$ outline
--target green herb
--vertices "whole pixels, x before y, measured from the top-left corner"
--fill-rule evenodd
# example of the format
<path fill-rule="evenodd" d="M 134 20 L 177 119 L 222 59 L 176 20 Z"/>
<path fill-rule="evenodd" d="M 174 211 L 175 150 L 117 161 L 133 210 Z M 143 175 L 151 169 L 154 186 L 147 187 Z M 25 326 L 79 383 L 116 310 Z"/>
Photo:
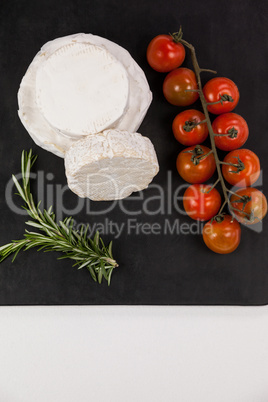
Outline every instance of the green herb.
<path fill-rule="evenodd" d="M 79 231 L 74 229 L 74 221 L 72 217 L 66 218 L 58 224 L 55 221 L 55 215 L 52 211 L 52 207 L 42 212 L 39 208 L 41 201 L 36 206 L 31 193 L 29 181 L 30 177 L 30 171 L 37 157 L 32 155 L 32 149 L 28 153 L 23 150 L 21 159 L 22 185 L 20 185 L 14 174 L 12 177 L 19 194 L 26 204 L 21 208 L 24 208 L 32 219 L 26 222 L 27 225 L 37 228 L 42 233 L 25 230 L 24 238 L 20 240 L 14 240 L 10 243 L 0 247 L 0 263 L 10 255 L 14 253 L 12 263 L 21 249 L 27 250 L 34 247 L 38 247 L 38 250 L 49 251 L 57 251 L 65 254 L 58 259 L 69 258 L 73 260 L 78 269 L 87 268 L 91 275 L 94 281 L 101 283 L 103 276 L 107 281 L 109 286 L 114 268 L 118 266 L 112 255 L 112 241 L 106 248 L 97 231 L 93 239 L 87 237 L 89 225 L 83 225 Z"/>

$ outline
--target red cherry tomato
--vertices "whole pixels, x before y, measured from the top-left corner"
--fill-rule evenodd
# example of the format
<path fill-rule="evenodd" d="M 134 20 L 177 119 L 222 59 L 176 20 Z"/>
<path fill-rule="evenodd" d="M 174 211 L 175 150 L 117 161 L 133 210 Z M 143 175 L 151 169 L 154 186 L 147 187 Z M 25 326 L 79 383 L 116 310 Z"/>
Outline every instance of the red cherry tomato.
<path fill-rule="evenodd" d="M 240 242 L 241 234 L 241 228 L 238 222 L 229 215 L 220 215 L 211 221 L 206 223 L 203 229 L 203 239 L 208 248 L 216 253 L 223 254 L 227 254 L 233 252 L 238 246 Z"/>
<path fill-rule="evenodd" d="M 206 181 L 211 178 L 214 173 L 216 169 L 216 165 L 215 160 L 213 153 L 209 153 L 211 149 L 203 145 L 202 146 L 194 146 L 187 148 L 180 152 L 177 158 L 176 164 L 178 172 L 182 178 L 186 181 L 190 183 L 202 183 Z"/>
<path fill-rule="evenodd" d="M 197 82 L 196 77 L 193 71 L 187 68 L 179 68 L 170 72 L 166 77 L 163 84 L 163 91 L 164 95 L 168 102 L 174 105 L 179 106 L 188 106 L 192 104 L 197 100 L 199 96 L 198 92 L 193 92 L 188 90 L 198 90 Z"/>
<path fill-rule="evenodd" d="M 205 120 L 205 116 L 202 112 L 193 109 L 189 109 L 182 112 L 177 115 L 174 120 L 172 126 L 173 133 L 176 139 L 182 144 L 188 146 L 200 144 L 206 139 L 208 135 L 208 130 L 206 122 L 201 124 L 199 123 Z"/>
<path fill-rule="evenodd" d="M 203 89 L 203 92 L 207 103 L 214 102 L 219 102 L 219 103 L 214 104 L 207 107 L 208 111 L 215 114 L 220 114 L 229 112 L 233 110 L 236 106 L 239 100 L 240 95 L 237 87 L 235 83 L 231 80 L 227 78 L 221 77 L 216 77 L 207 82 Z M 222 101 L 222 103 L 218 101 Z"/>
<path fill-rule="evenodd" d="M 203 184 L 193 184 L 187 188 L 184 194 L 183 199 L 183 205 L 186 212 L 192 219 L 199 220 L 208 220 L 215 216 L 219 210 L 221 205 L 221 197 L 219 192 L 215 188 L 211 189 L 211 186 Z"/>
<path fill-rule="evenodd" d="M 241 147 L 247 141 L 249 131 L 248 126 L 245 120 L 239 115 L 235 113 L 226 113 L 222 114 L 215 119 L 212 124 L 213 132 L 216 134 L 220 134 L 219 136 L 217 135 L 214 137 L 216 146 L 220 149 L 225 151 L 229 151 L 234 150 Z"/>
<path fill-rule="evenodd" d="M 147 60 L 150 66 L 155 70 L 159 72 L 168 72 L 177 68 L 182 64 L 185 58 L 185 48 L 181 43 L 177 43 L 174 38 L 170 35 L 157 35 L 149 44 L 147 50 Z"/>
<path fill-rule="evenodd" d="M 240 149 L 229 152 L 226 156 L 223 161 L 225 163 L 231 163 L 231 165 L 222 164 L 222 172 L 224 177 L 227 182 L 234 186 L 241 187 L 249 186 L 256 182 L 259 177 L 260 173 L 260 162 L 258 157 L 255 153 L 250 150 L 246 149 Z"/>
<path fill-rule="evenodd" d="M 232 207 L 236 209 L 233 211 L 235 215 L 237 220 L 244 224 L 249 225 L 256 223 L 263 219 L 267 212 L 267 200 L 264 194 L 256 188 L 248 187 L 249 188 L 240 189 L 236 191 L 236 195 L 232 195 L 230 200 L 232 204 Z M 242 211 L 240 212 L 236 210 Z"/>

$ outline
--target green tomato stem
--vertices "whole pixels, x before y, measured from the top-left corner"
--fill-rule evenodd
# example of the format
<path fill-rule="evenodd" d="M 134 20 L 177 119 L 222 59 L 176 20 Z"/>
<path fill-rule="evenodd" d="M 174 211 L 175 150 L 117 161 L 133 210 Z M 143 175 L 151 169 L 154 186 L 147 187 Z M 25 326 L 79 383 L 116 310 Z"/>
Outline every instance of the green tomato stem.
<path fill-rule="evenodd" d="M 208 128 L 211 145 L 212 151 L 214 155 L 218 176 L 218 179 L 221 185 L 222 190 L 224 197 L 224 202 L 218 214 L 219 215 L 227 204 L 231 213 L 232 213 L 233 209 L 230 200 L 228 196 L 228 190 L 225 183 L 222 173 L 221 168 L 221 162 L 219 159 L 215 143 L 214 134 L 207 106 L 210 104 L 206 102 L 206 100 L 202 89 L 202 85 L 200 73 L 204 71 L 207 71 L 215 73 L 212 69 L 212 71 L 200 68 L 198 63 L 194 46 L 183 39 L 179 41 L 186 47 L 190 50 L 194 70 L 197 80 L 198 88 L 200 99 Z M 212 103 L 221 103 L 224 101 L 232 101 L 231 99 L 227 99 L 227 97 L 223 94 L 220 101 Z"/>

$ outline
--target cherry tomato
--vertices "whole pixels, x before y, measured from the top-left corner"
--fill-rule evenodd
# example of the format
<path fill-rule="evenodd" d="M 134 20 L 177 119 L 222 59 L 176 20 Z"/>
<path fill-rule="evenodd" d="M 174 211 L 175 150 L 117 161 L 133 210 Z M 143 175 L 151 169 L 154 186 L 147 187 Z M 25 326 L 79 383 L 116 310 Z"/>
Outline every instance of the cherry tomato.
<path fill-rule="evenodd" d="M 183 199 L 183 205 L 186 212 L 192 219 L 199 220 L 208 220 L 215 216 L 219 210 L 221 205 L 221 197 L 219 192 L 215 188 L 211 189 L 211 186 L 203 184 L 193 184 L 187 188 L 184 194 Z"/>
<path fill-rule="evenodd" d="M 182 112 L 177 115 L 174 120 L 172 126 L 173 133 L 176 139 L 182 144 L 187 146 L 196 145 L 202 143 L 206 139 L 208 135 L 208 130 L 206 122 L 201 124 L 199 123 L 205 120 L 205 116 L 202 112 L 193 109 L 189 109 Z"/>
<path fill-rule="evenodd" d="M 267 200 L 264 194 L 256 188 L 249 187 L 247 188 L 240 189 L 236 191 L 236 195 L 232 195 L 230 200 L 232 204 L 232 207 L 236 209 L 233 211 L 235 215 L 237 220 L 244 224 L 249 225 L 256 223 L 263 219 L 267 212 Z M 235 210 L 240 210 L 240 212 Z"/>
<path fill-rule="evenodd" d="M 241 234 L 241 228 L 238 222 L 229 215 L 220 215 L 211 221 L 206 223 L 203 229 L 203 239 L 208 248 L 216 253 L 223 254 L 227 254 L 233 252 L 238 246 L 240 242 Z"/>
<path fill-rule="evenodd" d="M 247 141 L 249 131 L 248 126 L 245 120 L 239 115 L 235 113 L 226 113 L 222 114 L 215 119 L 212 124 L 213 132 L 220 135 L 214 137 L 216 146 L 220 149 L 225 151 L 229 151 L 234 150 L 241 147 Z"/>
<path fill-rule="evenodd" d="M 214 104 L 207 107 L 208 111 L 215 114 L 220 114 L 229 112 L 233 110 L 236 106 L 239 100 L 240 95 L 237 87 L 233 81 L 227 78 L 221 77 L 216 77 L 207 82 L 203 89 L 203 91 L 205 98 L 208 103 L 213 102 L 219 102 L 219 103 Z M 222 103 L 218 101 L 222 101 Z"/>
<path fill-rule="evenodd" d="M 163 84 L 163 91 L 164 95 L 168 102 L 174 105 L 179 106 L 188 106 L 192 104 L 197 100 L 199 96 L 198 92 L 186 91 L 191 90 L 198 90 L 197 82 L 196 77 L 193 71 L 187 68 L 179 68 L 170 72 L 166 77 Z"/>
<path fill-rule="evenodd" d="M 259 159 L 255 153 L 250 150 L 246 149 L 240 149 L 229 152 L 226 156 L 223 161 L 225 163 L 230 163 L 234 165 L 222 165 L 222 172 L 224 177 L 227 182 L 234 186 L 242 187 L 249 186 L 256 182 L 259 177 L 260 173 L 260 164 Z"/>
<path fill-rule="evenodd" d="M 178 172 L 182 178 L 186 181 L 190 183 L 202 183 L 206 181 L 211 178 L 214 173 L 216 169 L 216 165 L 215 160 L 213 153 L 209 153 L 211 149 L 203 145 L 202 146 L 198 145 L 187 148 L 180 152 L 177 158 L 176 164 Z"/>
<path fill-rule="evenodd" d="M 182 64 L 185 58 L 185 48 L 181 43 L 177 43 L 174 38 L 170 35 L 157 35 L 149 44 L 147 50 L 147 60 L 150 66 L 155 70 L 159 72 L 168 72 L 177 68 Z"/>

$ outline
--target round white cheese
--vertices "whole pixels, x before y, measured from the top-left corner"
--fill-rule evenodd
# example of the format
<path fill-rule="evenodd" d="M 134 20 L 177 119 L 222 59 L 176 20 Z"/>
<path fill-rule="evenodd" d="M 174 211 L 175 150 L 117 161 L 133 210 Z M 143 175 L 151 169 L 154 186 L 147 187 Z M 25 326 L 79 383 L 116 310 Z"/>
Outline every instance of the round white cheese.
<path fill-rule="evenodd" d="M 64 124 L 63 119 L 55 121 L 53 117 L 53 105 L 50 105 L 50 112 L 44 105 L 48 105 L 48 100 L 44 101 L 45 95 L 41 90 L 43 98 L 37 101 L 36 86 L 38 73 L 46 63 L 49 58 L 60 49 L 71 44 L 93 45 L 98 46 L 105 50 L 119 62 L 123 65 L 127 73 L 129 84 L 129 88 L 128 99 L 123 113 L 121 117 L 111 124 L 110 128 L 113 128 L 135 132 L 140 125 L 147 111 L 152 99 L 152 95 L 145 76 L 142 70 L 127 51 L 120 46 L 106 39 L 90 34 L 76 34 L 65 37 L 56 39 L 45 44 L 34 58 L 22 80 L 18 94 L 19 109 L 18 114 L 24 126 L 36 143 L 43 148 L 63 158 L 65 153 L 79 137 L 79 131 L 88 125 L 87 115 L 81 127 L 76 126 L 74 131 L 71 135 L 75 137 L 70 137 L 70 132 L 75 127 L 70 128 L 73 123 L 68 125 Z M 73 104 L 80 101 L 76 99 L 72 99 Z M 61 94 L 56 94 L 55 97 L 60 98 Z M 39 89 L 43 86 L 39 83 Z M 60 129 L 55 126 L 59 125 Z"/>
<path fill-rule="evenodd" d="M 133 192 L 142 190 L 148 187 L 153 178 L 159 172 L 159 167 L 155 151 L 153 145 L 149 139 L 137 133 L 130 133 L 125 131 L 113 130 L 107 130 L 96 135 L 91 135 L 75 142 L 65 154 L 65 162 L 66 174 L 69 188 L 80 197 L 84 198 L 86 197 L 94 201 L 123 199 L 128 196 Z"/>
<path fill-rule="evenodd" d="M 75 138 L 102 131 L 118 120 L 123 114 L 127 105 L 129 88 L 127 72 L 121 63 L 105 49 L 98 46 L 85 43 L 77 43 L 73 42 L 56 50 L 38 69 L 36 77 L 36 102 L 42 114 L 52 127 L 69 136 Z"/>

